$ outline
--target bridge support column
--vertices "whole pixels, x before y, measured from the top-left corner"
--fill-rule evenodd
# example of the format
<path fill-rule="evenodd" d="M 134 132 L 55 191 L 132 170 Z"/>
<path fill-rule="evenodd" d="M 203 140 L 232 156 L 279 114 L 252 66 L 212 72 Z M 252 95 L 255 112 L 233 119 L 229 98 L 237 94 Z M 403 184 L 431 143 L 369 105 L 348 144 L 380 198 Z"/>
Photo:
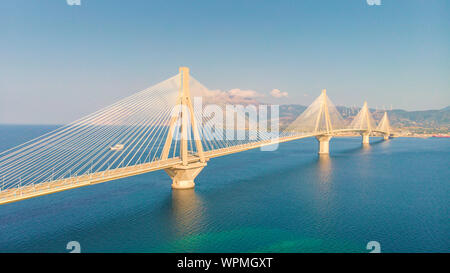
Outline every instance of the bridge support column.
<path fill-rule="evenodd" d="M 389 135 L 388 134 L 384 134 L 383 136 L 384 140 L 389 140 Z"/>
<path fill-rule="evenodd" d="M 366 132 L 365 132 L 361 134 L 362 138 L 362 144 L 369 144 L 370 142 L 370 136 L 369 138 L 370 133 Z"/>
<path fill-rule="evenodd" d="M 319 144 L 319 154 L 329 154 L 329 142 L 332 137 L 331 135 L 324 135 L 320 136 L 317 136 L 316 139 L 318 140 Z"/>
<path fill-rule="evenodd" d="M 194 180 L 196 177 L 207 164 L 202 162 L 199 162 L 186 165 L 179 165 L 166 169 L 164 169 L 168 175 L 172 178 L 173 183 L 172 184 L 172 189 L 189 189 L 194 188 L 195 185 Z"/>

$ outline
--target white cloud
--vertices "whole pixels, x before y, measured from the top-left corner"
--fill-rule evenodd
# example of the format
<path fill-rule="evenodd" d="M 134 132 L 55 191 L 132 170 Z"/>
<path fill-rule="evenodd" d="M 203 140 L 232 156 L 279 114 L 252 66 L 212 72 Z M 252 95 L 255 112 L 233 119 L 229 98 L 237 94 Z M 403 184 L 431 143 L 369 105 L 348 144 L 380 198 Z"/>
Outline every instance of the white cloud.
<path fill-rule="evenodd" d="M 253 104 L 259 105 L 259 99 L 266 96 L 253 90 L 244 90 L 237 88 L 228 91 L 216 90 L 211 90 L 203 89 L 199 95 L 195 92 L 194 96 L 202 96 L 204 103 L 211 104 L 209 103 L 218 104 L 240 104 L 244 105 Z"/>
<path fill-rule="evenodd" d="M 288 97 L 288 92 L 283 92 L 278 89 L 273 89 L 270 93 L 271 96 L 277 98 Z"/>
<path fill-rule="evenodd" d="M 236 96 L 244 98 L 257 98 L 265 96 L 253 90 L 246 90 L 236 89 L 232 89 L 228 91 L 228 94 L 232 96 Z"/>

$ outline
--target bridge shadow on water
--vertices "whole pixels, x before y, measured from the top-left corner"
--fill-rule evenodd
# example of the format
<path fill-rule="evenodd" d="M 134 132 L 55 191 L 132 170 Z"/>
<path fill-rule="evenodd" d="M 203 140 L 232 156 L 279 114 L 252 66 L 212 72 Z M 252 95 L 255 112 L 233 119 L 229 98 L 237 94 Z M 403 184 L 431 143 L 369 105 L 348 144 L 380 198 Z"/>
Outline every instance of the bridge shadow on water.
<path fill-rule="evenodd" d="M 378 139 L 378 137 L 376 140 L 372 140 L 369 144 L 363 144 L 360 142 L 354 147 L 350 148 L 340 149 L 336 152 L 332 147 L 333 143 L 330 143 L 330 150 L 331 148 L 330 156 L 333 157 L 337 157 L 344 154 L 346 155 L 349 154 L 365 154 L 372 150 L 375 146 L 382 145 L 387 145 L 388 141 L 383 140 L 383 138 Z M 350 140 L 356 140 L 355 138 L 351 138 Z M 357 141 L 360 141 L 359 137 Z"/>

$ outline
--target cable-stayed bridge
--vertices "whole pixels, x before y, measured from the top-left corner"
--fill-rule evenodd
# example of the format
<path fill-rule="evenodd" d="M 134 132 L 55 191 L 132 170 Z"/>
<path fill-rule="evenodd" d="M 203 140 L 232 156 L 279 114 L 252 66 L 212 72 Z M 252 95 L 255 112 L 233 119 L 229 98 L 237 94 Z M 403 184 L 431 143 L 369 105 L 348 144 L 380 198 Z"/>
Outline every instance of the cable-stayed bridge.
<path fill-rule="evenodd" d="M 0 176 L 1 182 L 0 205 L 39 196 L 159 170 L 164 170 L 172 178 L 172 188 L 177 189 L 193 188 L 195 178 L 207 164 L 208 159 L 257 148 L 269 150 L 280 143 L 315 136 L 319 144 L 319 154 L 329 154 L 329 140 L 334 136 L 351 133 L 361 134 L 363 144 L 369 144 L 369 137 L 373 135 L 382 135 L 386 141 L 392 134 L 387 112 L 377 126 L 366 103 L 350 124 L 345 122 L 327 95 L 326 90 L 293 122 L 280 132 L 278 128 L 278 120 L 277 111 L 271 112 L 269 117 L 267 107 L 261 107 L 258 113 L 255 108 L 246 107 L 244 111 L 231 111 L 237 108 L 230 107 L 215 92 L 208 89 L 190 75 L 188 67 L 181 67 L 179 73 L 173 77 L 119 101 L 94 113 L 39 137 L 0 153 Z M 207 108 L 199 110 L 193 98 L 202 98 L 201 103 L 211 103 Z"/>

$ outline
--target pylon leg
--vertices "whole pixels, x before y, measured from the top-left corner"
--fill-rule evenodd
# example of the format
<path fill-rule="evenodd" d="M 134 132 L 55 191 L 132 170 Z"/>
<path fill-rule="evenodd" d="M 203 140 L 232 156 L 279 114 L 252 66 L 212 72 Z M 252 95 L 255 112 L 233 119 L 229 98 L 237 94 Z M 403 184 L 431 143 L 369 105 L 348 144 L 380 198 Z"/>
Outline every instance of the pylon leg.
<path fill-rule="evenodd" d="M 370 140 L 369 133 L 365 132 L 361 134 L 362 138 L 362 144 L 369 144 L 370 142 Z"/>
<path fill-rule="evenodd" d="M 383 138 L 385 139 L 383 140 L 389 140 L 389 135 L 388 134 L 384 134 Z"/>
<path fill-rule="evenodd" d="M 174 189 L 190 189 L 195 187 L 194 180 L 196 177 L 207 164 L 206 163 L 198 162 L 199 163 L 194 163 L 187 165 L 179 165 L 166 169 L 165 170 L 167 174 L 171 177 L 173 182 L 171 187 Z"/>
<path fill-rule="evenodd" d="M 318 139 L 319 145 L 319 154 L 329 154 L 329 142 L 332 137 L 333 136 L 327 135 L 323 135 L 321 136 L 316 136 L 317 141 Z"/>

